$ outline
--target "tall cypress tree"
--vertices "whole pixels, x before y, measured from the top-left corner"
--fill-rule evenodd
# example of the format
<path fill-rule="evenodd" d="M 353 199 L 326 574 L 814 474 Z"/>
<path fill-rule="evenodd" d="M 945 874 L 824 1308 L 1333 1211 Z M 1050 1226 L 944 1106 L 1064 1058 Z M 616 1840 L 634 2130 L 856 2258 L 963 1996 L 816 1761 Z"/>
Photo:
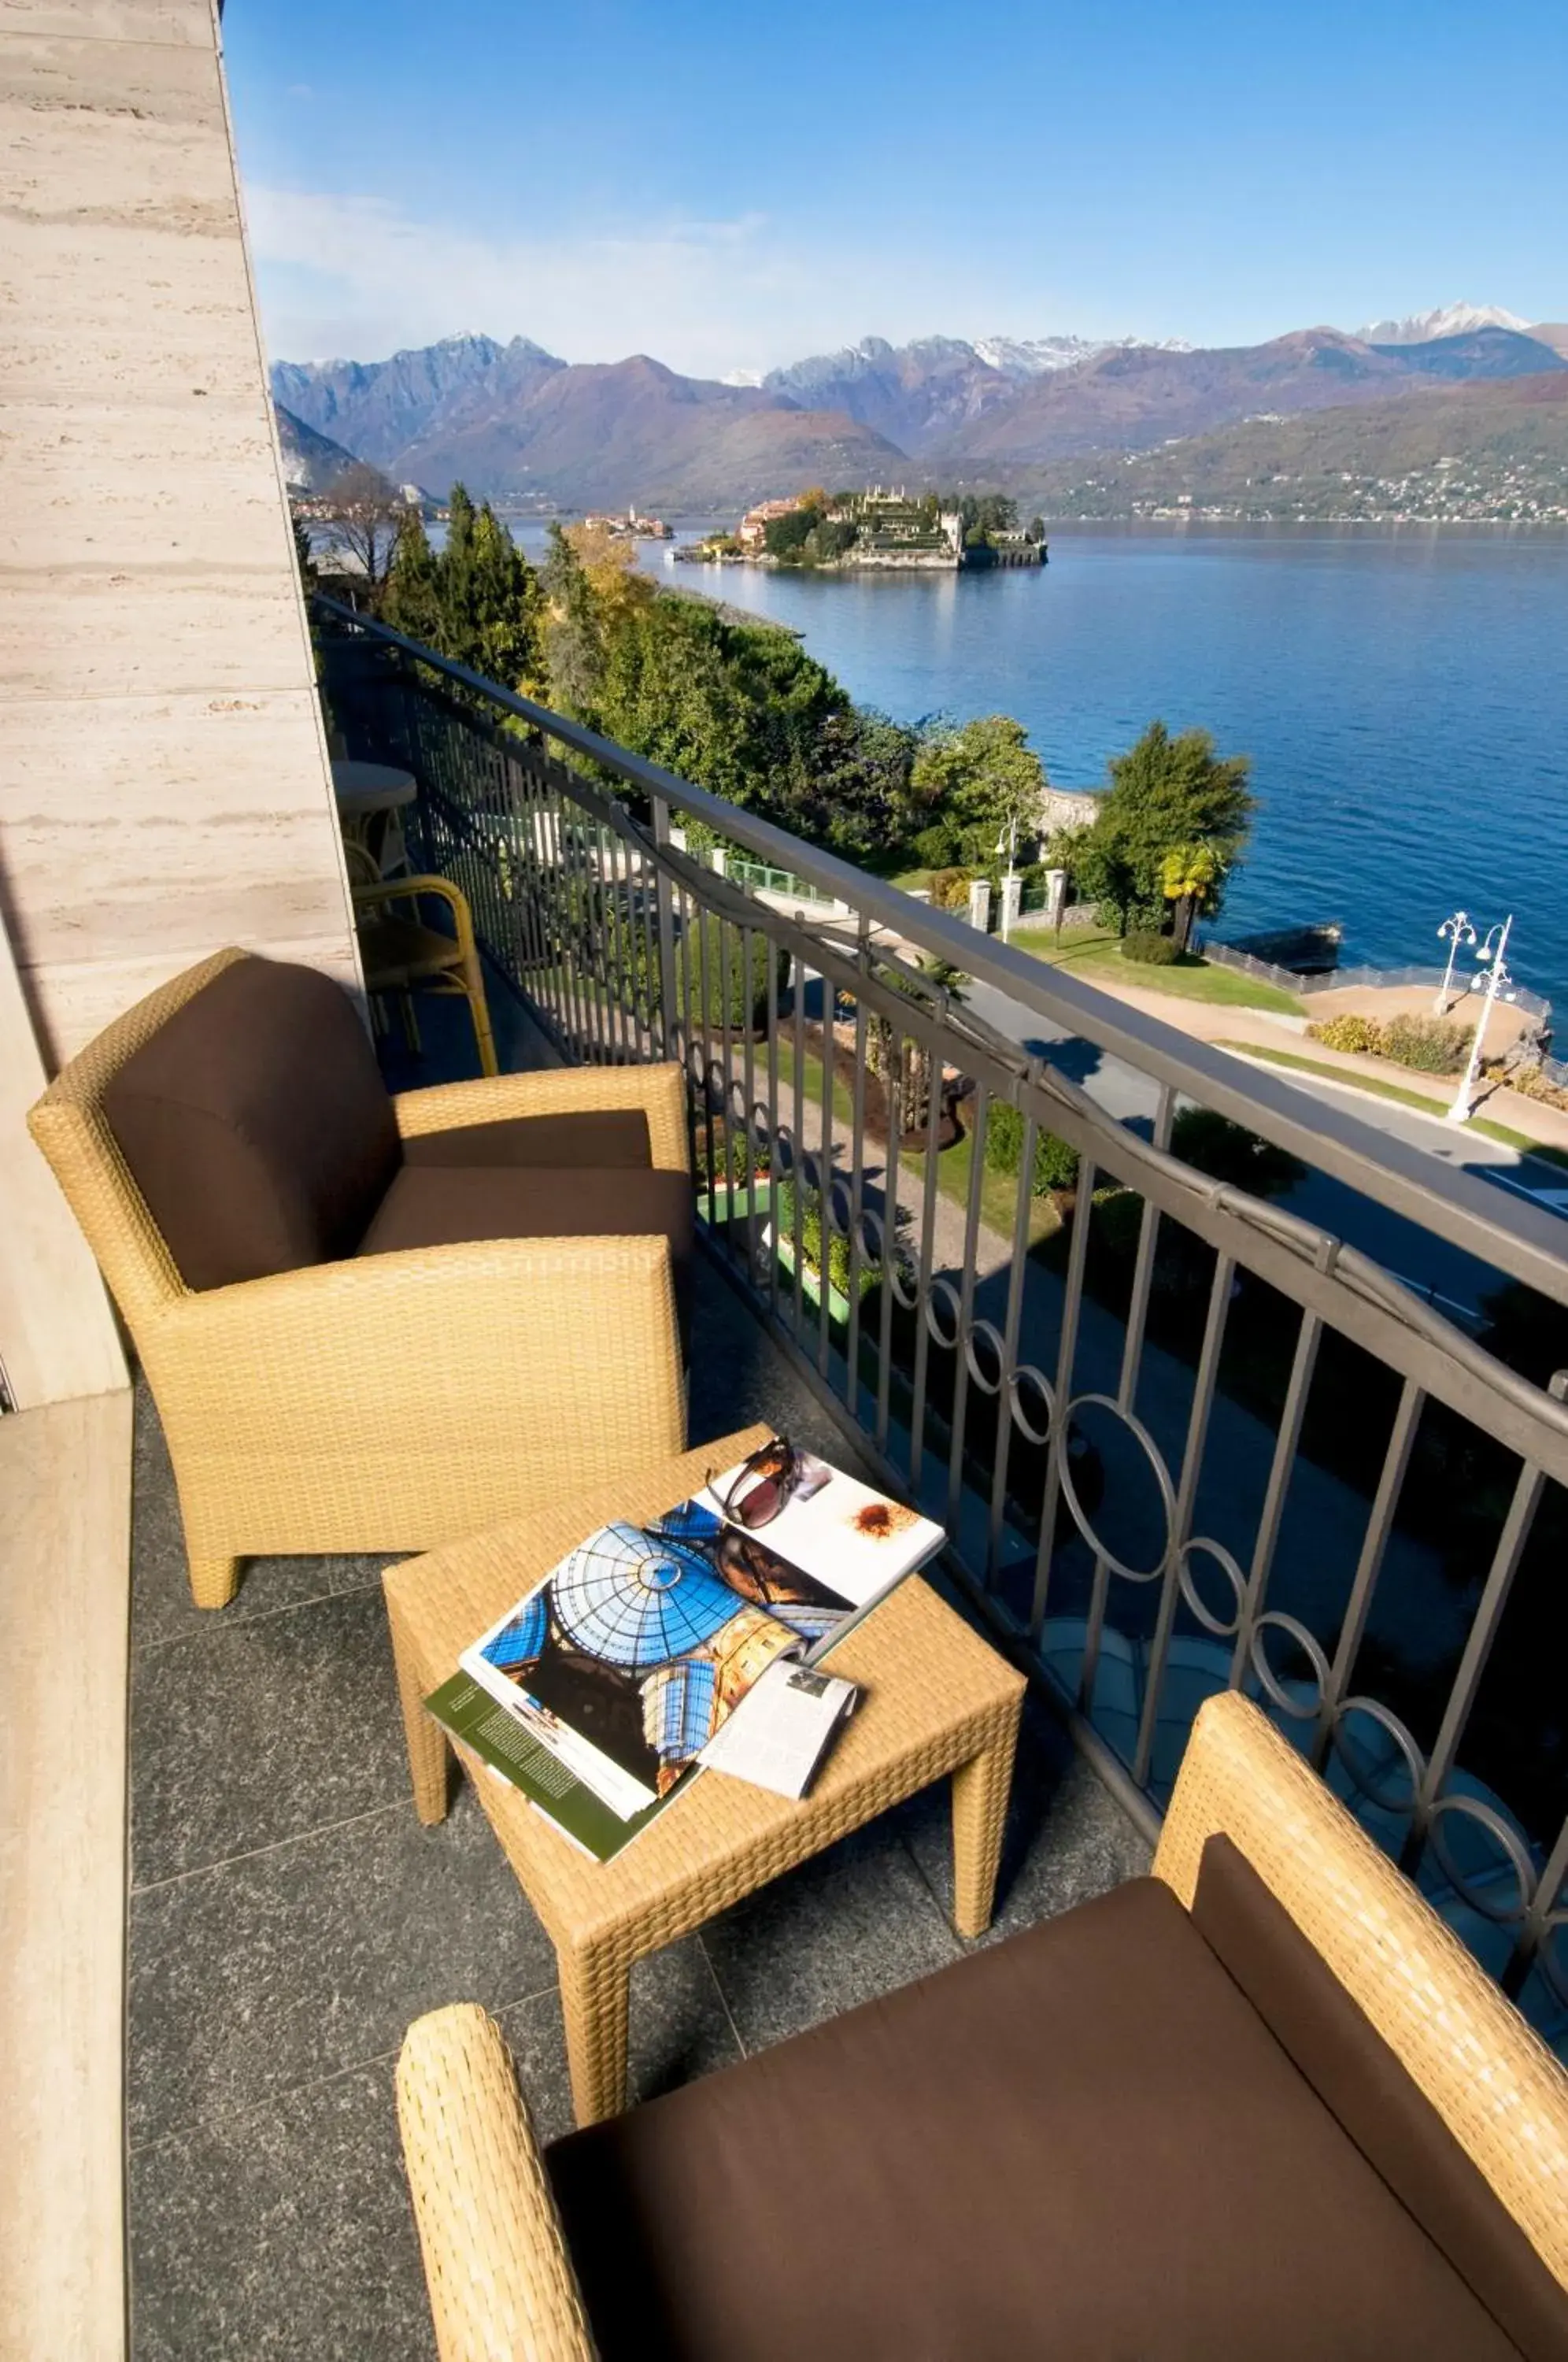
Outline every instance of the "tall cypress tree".
<path fill-rule="evenodd" d="M 444 617 L 440 579 L 441 562 L 431 548 L 421 514 L 414 509 L 402 529 L 382 599 L 381 610 L 385 620 L 395 629 L 427 646 L 443 649 Z"/>
<path fill-rule="evenodd" d="M 468 581 L 476 651 L 468 660 L 488 678 L 514 690 L 537 673 L 539 662 L 536 580 L 532 568 L 487 501 L 474 518 L 469 540 Z"/>

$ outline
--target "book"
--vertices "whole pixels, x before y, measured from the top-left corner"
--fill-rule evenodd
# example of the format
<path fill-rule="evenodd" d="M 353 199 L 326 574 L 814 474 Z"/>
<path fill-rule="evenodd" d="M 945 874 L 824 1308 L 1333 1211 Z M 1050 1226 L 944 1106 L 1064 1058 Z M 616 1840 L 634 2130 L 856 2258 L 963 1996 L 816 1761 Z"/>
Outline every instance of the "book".
<path fill-rule="evenodd" d="M 801 1455 L 794 1462 L 795 1489 L 779 1514 L 762 1529 L 750 1529 L 722 1513 L 738 1470 L 641 1526 L 615 1520 L 586 1538 L 460 1656 L 460 1672 L 520 1726 L 531 1742 L 619 1818 L 631 1822 L 667 1794 L 745 1707 L 769 1668 L 781 1661 L 815 1661 L 903 1575 L 942 1544 L 942 1529 L 825 1463 Z M 803 1731 L 804 1688 L 786 1702 L 796 1731 Z M 824 1746 L 843 1712 L 840 1683 L 822 1736 Z M 757 1746 L 765 1756 L 772 1744 L 758 1723 Z"/>

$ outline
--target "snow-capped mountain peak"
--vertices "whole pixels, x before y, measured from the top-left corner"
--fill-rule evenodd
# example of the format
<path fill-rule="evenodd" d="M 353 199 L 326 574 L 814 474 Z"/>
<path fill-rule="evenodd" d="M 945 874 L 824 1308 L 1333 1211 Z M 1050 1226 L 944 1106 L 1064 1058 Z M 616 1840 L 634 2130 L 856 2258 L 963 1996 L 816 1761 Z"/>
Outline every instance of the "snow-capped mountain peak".
<path fill-rule="evenodd" d="M 1154 340 L 1134 337 L 1089 339 L 1070 334 L 1039 338 L 1016 338 L 999 336 L 976 339 L 973 348 L 982 362 L 1018 381 L 1077 365 L 1111 350 L 1139 348 L 1175 351 L 1191 350 L 1191 346 L 1180 339 Z"/>
<path fill-rule="evenodd" d="M 1526 331 L 1529 324 L 1504 307 L 1458 302 L 1422 314 L 1375 322 L 1353 332 L 1364 342 L 1374 344 L 1413 345 L 1472 332 L 1492 326 L 1517 332 Z"/>

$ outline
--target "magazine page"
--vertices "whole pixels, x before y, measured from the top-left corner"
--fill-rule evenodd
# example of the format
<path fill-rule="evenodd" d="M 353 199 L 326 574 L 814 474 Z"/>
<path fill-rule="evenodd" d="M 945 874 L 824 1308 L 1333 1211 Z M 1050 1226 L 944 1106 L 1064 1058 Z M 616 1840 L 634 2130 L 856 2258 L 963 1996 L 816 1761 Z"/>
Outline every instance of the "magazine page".
<path fill-rule="evenodd" d="M 857 1612 L 864 1611 L 901 1578 L 933 1558 L 946 1539 L 943 1527 L 813 1455 L 795 1450 L 783 1507 L 750 1540 L 762 1541 L 791 1568 L 830 1588 Z M 701 1498 L 716 1507 L 742 1504 L 749 1479 L 744 1471 L 759 1465 L 756 1458 L 712 1479 Z M 811 1652 L 814 1659 L 832 1642 L 825 1635 Z"/>
<path fill-rule="evenodd" d="M 642 1527 L 617 1520 L 588 1538 L 460 1658 L 461 1671 L 522 1718 L 534 1737 L 624 1818 L 668 1793 L 772 1661 L 823 1640 L 848 1617 L 853 1604 L 828 1584 L 786 1562 L 761 1540 L 729 1524 L 706 1501 L 690 1500 Z"/>
<path fill-rule="evenodd" d="M 575 1845 L 599 1862 L 612 1859 L 663 1809 L 664 1798 L 627 1819 L 613 1811 L 593 1789 L 575 1777 L 551 1751 L 539 1742 L 515 1714 L 467 1675 L 458 1672 L 425 1701 L 427 1709 L 454 1738 L 478 1755 L 491 1773 L 517 1789 Z"/>

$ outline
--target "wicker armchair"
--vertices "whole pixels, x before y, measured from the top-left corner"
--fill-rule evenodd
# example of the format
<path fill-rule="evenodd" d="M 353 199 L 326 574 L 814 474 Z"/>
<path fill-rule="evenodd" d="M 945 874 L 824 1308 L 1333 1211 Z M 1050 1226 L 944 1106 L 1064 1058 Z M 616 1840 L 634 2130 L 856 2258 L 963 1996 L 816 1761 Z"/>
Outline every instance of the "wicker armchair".
<path fill-rule="evenodd" d="M 1232 1693 L 1210 1700 L 1198 1717 L 1154 1861 L 1154 1874 L 1190 1913 L 1201 1852 L 1212 1835 L 1226 1834 L 1375 2029 L 1511 2217 L 1545 2270 L 1549 2305 L 1568 2284 L 1568 2077 L 1449 1930 L 1253 1705 Z M 501 2032 L 479 2007 L 458 2004 L 416 2021 L 404 2041 L 396 2081 L 403 2140 L 442 2362 L 594 2362 L 596 2348 L 548 2175 L 529 2129 Z M 1083 2171 L 1081 2159 L 1055 2160 L 1043 2140 L 1034 2204 L 1050 2209 L 1050 2171 Z M 723 2207 L 724 2191 L 700 2186 L 695 2201 Z M 955 1980 L 972 1975 L 993 1953 L 945 1972 Z M 1049 2288 L 1041 2294 L 1041 2337 L 1051 2323 Z M 1243 2332 L 1242 2343 L 1204 2350 L 1257 2353 Z M 1109 2088 L 1099 2098 L 1113 2120 L 1119 2094 Z M 1065 2031 L 1042 2023 L 1037 2039 L 1050 2043 Z M 778 2213 L 780 2242 L 790 2239 L 789 2212 Z M 1130 2153 L 1121 2160 L 1135 2182 L 1140 2160 Z M 889 2037 L 874 2020 L 872 2045 Z"/>
<path fill-rule="evenodd" d="M 327 1262 L 225 1286 L 188 1287 L 132 1175 L 105 1113 L 104 1092 L 127 1060 L 242 953 L 224 951 L 182 975 L 127 1011 L 64 1068 L 28 1119 L 115 1295 L 159 1406 L 173 1461 L 196 1604 L 218 1607 L 233 1595 L 240 1558 L 259 1554 L 418 1551 L 526 1510 L 546 1497 L 684 1448 L 684 1395 L 668 1242 L 656 1235 L 495 1238 Z M 401 1138 L 583 1109 L 642 1109 L 656 1170 L 688 1170 L 680 1069 L 663 1065 L 510 1075 L 403 1094 L 392 1101 Z"/>

